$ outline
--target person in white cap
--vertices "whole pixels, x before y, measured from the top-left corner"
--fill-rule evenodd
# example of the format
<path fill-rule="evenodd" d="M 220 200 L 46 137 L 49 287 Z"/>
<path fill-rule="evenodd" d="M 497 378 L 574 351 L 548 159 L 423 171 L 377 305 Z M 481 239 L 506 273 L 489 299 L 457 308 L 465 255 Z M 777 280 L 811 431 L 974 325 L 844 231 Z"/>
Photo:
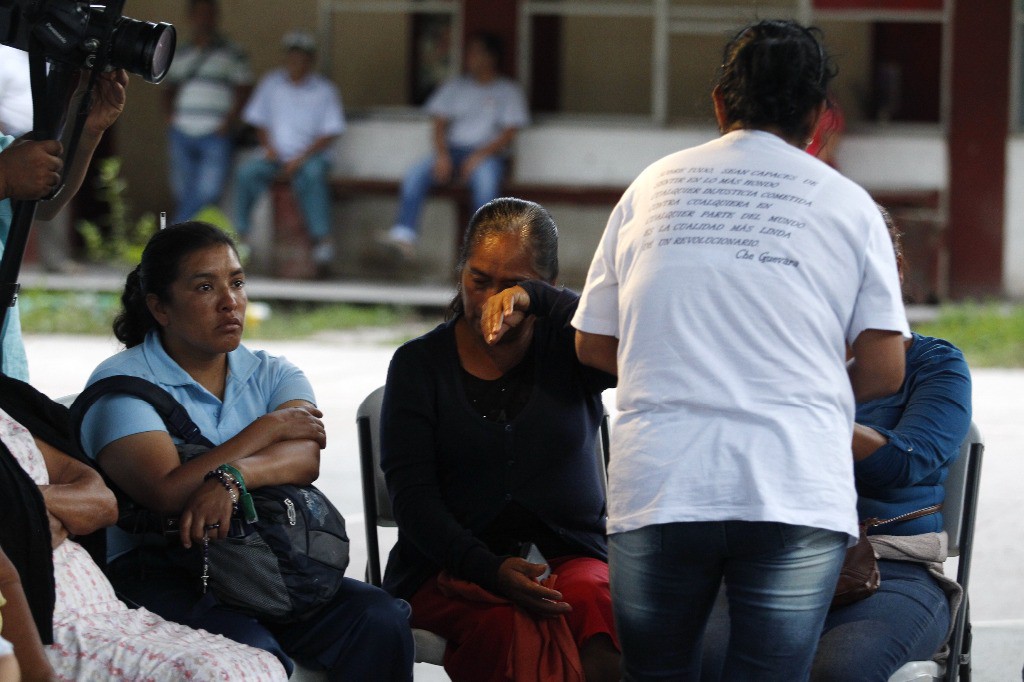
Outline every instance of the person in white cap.
<path fill-rule="evenodd" d="M 309 234 L 314 244 L 313 257 L 319 267 L 333 260 L 333 247 L 330 240 L 331 206 L 327 181 L 330 167 L 329 148 L 346 127 L 340 95 L 334 84 L 314 71 L 317 47 L 313 35 L 294 30 L 283 37 L 285 51 L 284 66 L 269 73 L 261 80 L 242 114 L 243 120 L 256 128 L 263 154 L 241 165 L 236 174 L 235 209 L 236 229 L 244 240 L 250 226 L 249 218 L 253 204 L 275 177 L 282 176 L 289 180 L 301 208 Z"/>

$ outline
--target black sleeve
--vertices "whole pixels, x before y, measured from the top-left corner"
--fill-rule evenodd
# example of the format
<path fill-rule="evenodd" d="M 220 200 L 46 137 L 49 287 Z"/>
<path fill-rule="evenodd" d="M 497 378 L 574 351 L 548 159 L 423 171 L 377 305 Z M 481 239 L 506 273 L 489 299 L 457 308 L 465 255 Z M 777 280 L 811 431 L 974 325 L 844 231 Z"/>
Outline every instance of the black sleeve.
<path fill-rule="evenodd" d="M 29 431 L 34 438 L 41 440 L 58 450 L 98 471 L 96 463 L 82 452 L 71 432 L 71 417 L 68 407 L 54 401 L 27 383 L 0 374 L 0 407 Z M 106 530 L 101 528 L 86 536 L 76 536 L 75 540 L 85 548 L 96 563 L 101 567 L 106 565 Z M 47 547 L 49 547 L 49 526 L 46 520 L 47 536 Z M 43 507 L 43 520 L 47 519 L 45 507 Z M 109 480 L 104 476 L 105 483 L 110 486 Z"/>
<path fill-rule="evenodd" d="M 44 645 L 53 643 L 52 622 L 55 601 L 55 590 L 49 522 L 44 502 L 38 487 L 21 467 L 5 445 L 0 442 L 0 546 L 17 570 L 34 620 Z"/>
<path fill-rule="evenodd" d="M 0 407 L 16 421 L 24 426 L 32 435 L 59 450 L 95 468 L 95 464 L 80 452 L 71 436 L 71 422 L 68 408 L 52 400 L 27 383 L 0 374 Z"/>
<path fill-rule="evenodd" d="M 571 324 L 580 300 L 580 295 L 569 289 L 554 286 L 540 280 L 528 280 L 518 284 L 529 294 L 531 303 L 530 312 L 538 317 L 546 317 L 557 330 L 561 344 L 565 346 L 577 366 L 580 378 L 589 389 L 596 392 L 616 386 L 618 378 L 605 372 L 579 363 L 575 350 L 575 330 Z"/>
<path fill-rule="evenodd" d="M 459 577 L 469 580 L 491 591 L 497 591 L 497 572 L 504 558 L 493 553 L 454 517 L 444 501 L 438 476 L 435 434 L 438 428 L 437 379 L 429 369 L 433 363 L 425 349 L 415 349 L 405 346 L 397 351 L 389 368 L 381 415 L 381 462 L 397 523 L 401 531 L 419 551 L 436 565 Z"/>

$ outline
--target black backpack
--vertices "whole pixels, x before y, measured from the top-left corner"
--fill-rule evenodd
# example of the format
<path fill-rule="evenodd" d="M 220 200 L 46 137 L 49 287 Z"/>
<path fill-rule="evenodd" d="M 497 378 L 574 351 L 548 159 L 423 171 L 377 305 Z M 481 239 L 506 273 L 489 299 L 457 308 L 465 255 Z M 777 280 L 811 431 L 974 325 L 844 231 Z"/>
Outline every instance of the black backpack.
<path fill-rule="evenodd" d="M 254 523 L 245 522 L 240 515 L 232 519 L 232 532 L 226 539 L 209 543 L 209 585 L 217 600 L 264 619 L 280 622 L 292 622 L 304 619 L 331 601 L 341 585 L 349 559 L 349 545 L 344 518 L 321 491 L 313 486 L 277 485 L 251 490 L 258 518 Z M 80 441 L 81 423 L 88 409 L 101 397 L 112 394 L 128 394 L 146 401 L 157 410 L 171 434 L 185 441 L 177 447 L 183 463 L 214 447 L 191 419 L 183 406 L 161 387 L 138 377 L 119 375 L 102 379 L 87 387 L 75 400 L 71 410 L 74 436 Z M 161 517 L 140 505 L 112 485 L 119 502 L 119 527 L 134 533 L 166 532 L 176 527 L 176 519 Z M 194 547 L 180 563 L 197 569 L 198 548 Z M 186 551 L 178 546 L 172 553 Z"/>

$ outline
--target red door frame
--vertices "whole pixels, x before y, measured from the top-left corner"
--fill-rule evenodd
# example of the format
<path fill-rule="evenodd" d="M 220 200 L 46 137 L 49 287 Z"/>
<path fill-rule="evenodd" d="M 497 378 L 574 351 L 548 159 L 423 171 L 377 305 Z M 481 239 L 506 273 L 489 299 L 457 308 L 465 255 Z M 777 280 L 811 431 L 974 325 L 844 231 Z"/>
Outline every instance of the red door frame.
<path fill-rule="evenodd" d="M 1003 294 L 1003 256 L 1005 232 L 1006 148 L 1009 134 L 1010 82 L 1008 75 L 1012 49 L 1013 2 L 971 2 L 962 0 L 953 3 L 951 97 L 949 128 L 949 209 L 950 293 L 957 299 L 999 296 Z"/>

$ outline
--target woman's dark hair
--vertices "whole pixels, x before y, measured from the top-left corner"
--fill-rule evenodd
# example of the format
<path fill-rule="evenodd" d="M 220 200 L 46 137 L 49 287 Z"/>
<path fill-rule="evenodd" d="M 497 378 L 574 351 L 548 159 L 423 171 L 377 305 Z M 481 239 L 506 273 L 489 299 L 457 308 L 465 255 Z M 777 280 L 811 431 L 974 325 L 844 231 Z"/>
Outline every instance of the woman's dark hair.
<path fill-rule="evenodd" d="M 476 245 L 485 237 L 497 234 L 514 234 L 520 236 L 523 244 L 531 250 L 533 268 L 543 280 L 552 283 L 558 278 L 558 232 L 556 224 L 547 210 L 539 204 L 518 198 L 507 197 L 494 199 L 477 210 L 472 217 L 465 232 L 457 266 L 459 282 L 457 291 L 449 306 L 446 318 L 450 320 L 464 313 L 462 298 L 462 272 Z"/>
<path fill-rule="evenodd" d="M 778 128 L 788 139 L 804 139 L 811 133 L 809 114 L 827 100 L 829 84 L 836 72 L 821 42 L 820 31 L 786 20 L 767 20 L 745 27 L 725 47 L 717 88 L 721 94 L 727 120 L 730 124 L 739 123 L 748 128 Z"/>
<path fill-rule="evenodd" d="M 204 222 L 191 221 L 169 226 L 153 235 L 144 249 L 139 265 L 128 275 L 121 299 L 122 309 L 114 321 L 113 326 L 115 337 L 129 348 L 141 344 L 150 330 L 158 326 L 146 303 L 146 296 L 153 293 L 161 301 L 169 301 L 171 286 L 178 276 L 180 264 L 185 257 L 197 251 L 216 245 L 226 245 L 236 249 L 233 239 L 218 228 Z"/>

